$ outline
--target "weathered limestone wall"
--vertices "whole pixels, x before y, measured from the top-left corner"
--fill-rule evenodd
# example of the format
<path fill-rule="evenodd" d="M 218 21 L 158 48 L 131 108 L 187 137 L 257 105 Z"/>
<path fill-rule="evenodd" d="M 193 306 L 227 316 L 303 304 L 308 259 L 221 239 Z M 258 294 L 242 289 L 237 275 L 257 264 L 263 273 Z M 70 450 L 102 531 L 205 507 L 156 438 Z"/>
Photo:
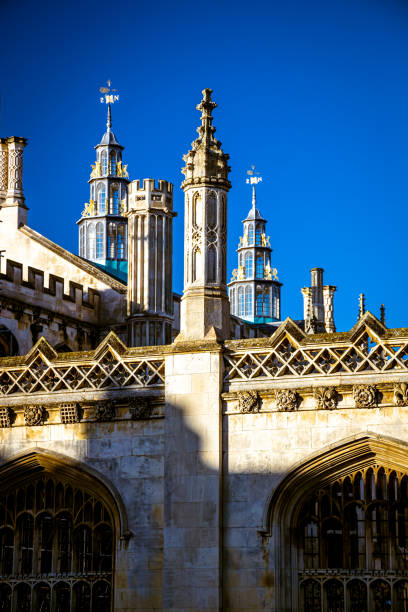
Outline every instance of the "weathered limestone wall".
<path fill-rule="evenodd" d="M 2 247 L 6 249 L 5 258 L 23 265 L 21 281 L 31 282 L 29 267 L 39 271 L 36 282 L 35 295 L 28 288 L 23 298 L 26 303 L 34 304 L 38 307 L 52 308 L 61 315 L 74 316 L 102 324 L 123 320 L 125 315 L 125 298 L 122 294 L 126 289 L 124 285 L 71 254 L 25 226 L 17 228 L 9 218 L 7 213 L 14 212 L 14 208 L 0 208 L 1 232 L 0 236 Z M 100 304 L 95 314 L 78 312 L 80 304 L 75 303 L 88 297 L 89 290 L 97 291 L 100 295 Z M 57 296 L 53 297 L 52 290 L 48 293 L 42 289 L 50 287 L 50 274 L 64 280 Z M 64 294 L 69 296 L 72 291 L 70 283 L 74 283 L 82 287 L 81 296 L 74 295 L 74 305 L 63 298 Z M 3 261 L 2 273 L 8 272 Z M 21 288 L 15 282 L 17 291 Z"/>
<path fill-rule="evenodd" d="M 271 397 L 263 399 L 261 412 L 253 414 L 241 414 L 237 409 L 237 402 L 229 401 L 224 420 L 223 446 L 224 454 L 224 511 L 223 515 L 224 541 L 223 587 L 224 593 L 224 610 L 246 612 L 263 609 L 276 610 L 274 601 L 275 591 L 274 540 L 262 535 L 265 525 L 266 512 L 270 498 L 278 485 L 296 464 L 303 463 L 313 454 L 318 453 L 352 436 L 362 436 L 370 432 L 408 443 L 408 408 L 394 406 L 391 389 L 383 398 L 381 408 L 355 408 L 352 396 L 345 398 L 343 408 L 334 410 L 317 410 L 312 395 L 304 401 L 300 410 L 293 412 L 277 412 L 275 400 Z"/>
<path fill-rule="evenodd" d="M 86 422 L 67 424 L 60 424 L 58 406 L 47 406 L 49 414 L 48 422 L 41 426 L 28 427 L 24 425 L 23 414 L 19 413 L 13 427 L 0 429 L 0 467 L 18 453 L 38 448 L 50 453 L 55 452 L 79 461 L 83 465 L 94 469 L 101 477 L 109 480 L 117 490 L 124 504 L 128 520 L 128 528 L 132 535 L 129 540 L 121 534 L 116 534 L 116 568 L 114 582 L 114 609 L 123 612 L 138 610 L 162 611 L 161 586 L 162 562 L 163 492 L 163 447 L 164 421 L 160 417 L 140 421 L 118 420 L 111 422 Z M 124 417 L 123 411 L 119 410 L 119 418 Z M 85 410 L 84 419 L 88 416 Z"/>
<path fill-rule="evenodd" d="M 91 337 L 95 330 L 108 330 L 110 326 L 124 323 L 126 302 L 126 286 L 75 256 L 25 226 L 16 228 L 12 214 L 16 212 L 18 207 L 0 208 L 0 244 L 5 250 L 5 257 L 0 270 L 0 291 L 3 298 L 0 304 L 0 325 L 6 326 L 15 336 L 19 345 L 19 353 L 25 355 L 41 334 L 53 345 L 65 344 L 72 350 L 83 350 L 92 347 Z"/>
<path fill-rule="evenodd" d="M 164 540 L 163 610 L 174 612 L 186 610 L 214 611 L 221 609 L 221 488 L 221 405 L 220 401 L 221 379 L 221 360 L 220 347 L 214 342 L 191 347 L 174 344 L 174 352 L 166 357 L 165 463 Z"/>

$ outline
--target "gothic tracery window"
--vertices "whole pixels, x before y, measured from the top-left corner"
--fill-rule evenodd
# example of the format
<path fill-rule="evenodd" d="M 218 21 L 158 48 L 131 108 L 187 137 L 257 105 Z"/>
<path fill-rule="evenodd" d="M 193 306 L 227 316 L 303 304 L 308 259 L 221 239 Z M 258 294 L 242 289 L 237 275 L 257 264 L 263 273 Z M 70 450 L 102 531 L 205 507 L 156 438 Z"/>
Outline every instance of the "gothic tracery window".
<path fill-rule="evenodd" d="M 110 514 L 103 501 L 85 489 L 77 488 L 43 474 L 30 482 L 0 496 L 0 612 L 110 612 L 113 562 L 113 526 Z"/>
<path fill-rule="evenodd" d="M 379 466 L 364 469 L 317 489 L 302 505 L 297 524 L 299 586 L 299 609 L 303 611 L 340 612 L 375 612 L 393 610 L 408 612 L 408 494 L 408 477 L 404 474 Z"/>

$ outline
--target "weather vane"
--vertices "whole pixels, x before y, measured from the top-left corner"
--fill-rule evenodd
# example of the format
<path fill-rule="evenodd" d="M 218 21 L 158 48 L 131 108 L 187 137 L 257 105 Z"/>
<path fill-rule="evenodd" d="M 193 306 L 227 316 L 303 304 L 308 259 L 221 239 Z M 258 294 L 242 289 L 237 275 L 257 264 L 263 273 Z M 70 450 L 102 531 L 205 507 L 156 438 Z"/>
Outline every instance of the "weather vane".
<path fill-rule="evenodd" d="M 255 187 L 258 183 L 262 182 L 262 178 L 260 175 L 260 173 L 255 171 L 255 165 L 251 165 L 251 169 L 247 171 L 248 176 L 250 177 L 246 179 L 246 183 L 251 185 L 252 187 L 252 204 L 254 208 L 256 203 L 256 198 Z"/>
<path fill-rule="evenodd" d="M 101 103 L 112 104 L 117 101 L 119 101 L 119 95 L 114 93 L 114 92 L 118 91 L 110 86 L 112 85 L 111 80 L 107 80 L 107 87 L 101 87 L 99 92 L 105 95 L 99 98 Z"/>

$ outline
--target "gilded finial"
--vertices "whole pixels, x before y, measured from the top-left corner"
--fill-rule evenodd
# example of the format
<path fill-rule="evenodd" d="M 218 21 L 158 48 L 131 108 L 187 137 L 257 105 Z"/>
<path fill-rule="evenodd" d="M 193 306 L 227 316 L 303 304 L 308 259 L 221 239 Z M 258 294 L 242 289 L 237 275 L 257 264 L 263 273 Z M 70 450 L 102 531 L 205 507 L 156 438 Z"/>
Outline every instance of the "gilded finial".
<path fill-rule="evenodd" d="M 362 292 L 359 296 L 359 314 L 358 319 L 361 319 L 363 316 L 365 312 L 365 297 L 363 293 Z"/>

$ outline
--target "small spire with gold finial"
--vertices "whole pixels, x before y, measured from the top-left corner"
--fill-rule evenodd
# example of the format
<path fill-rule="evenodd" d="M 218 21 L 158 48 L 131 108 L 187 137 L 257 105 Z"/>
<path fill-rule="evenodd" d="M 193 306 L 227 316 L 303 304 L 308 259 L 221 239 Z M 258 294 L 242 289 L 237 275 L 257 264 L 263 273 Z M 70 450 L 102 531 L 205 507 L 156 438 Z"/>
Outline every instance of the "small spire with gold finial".
<path fill-rule="evenodd" d="M 113 104 L 117 101 L 119 101 L 119 95 L 114 93 L 118 90 L 111 87 L 111 80 L 107 80 L 107 87 L 101 87 L 99 92 L 105 94 L 100 97 L 100 102 L 108 104 L 107 123 L 107 131 L 110 132 L 112 127 L 111 114 L 111 104 Z"/>

